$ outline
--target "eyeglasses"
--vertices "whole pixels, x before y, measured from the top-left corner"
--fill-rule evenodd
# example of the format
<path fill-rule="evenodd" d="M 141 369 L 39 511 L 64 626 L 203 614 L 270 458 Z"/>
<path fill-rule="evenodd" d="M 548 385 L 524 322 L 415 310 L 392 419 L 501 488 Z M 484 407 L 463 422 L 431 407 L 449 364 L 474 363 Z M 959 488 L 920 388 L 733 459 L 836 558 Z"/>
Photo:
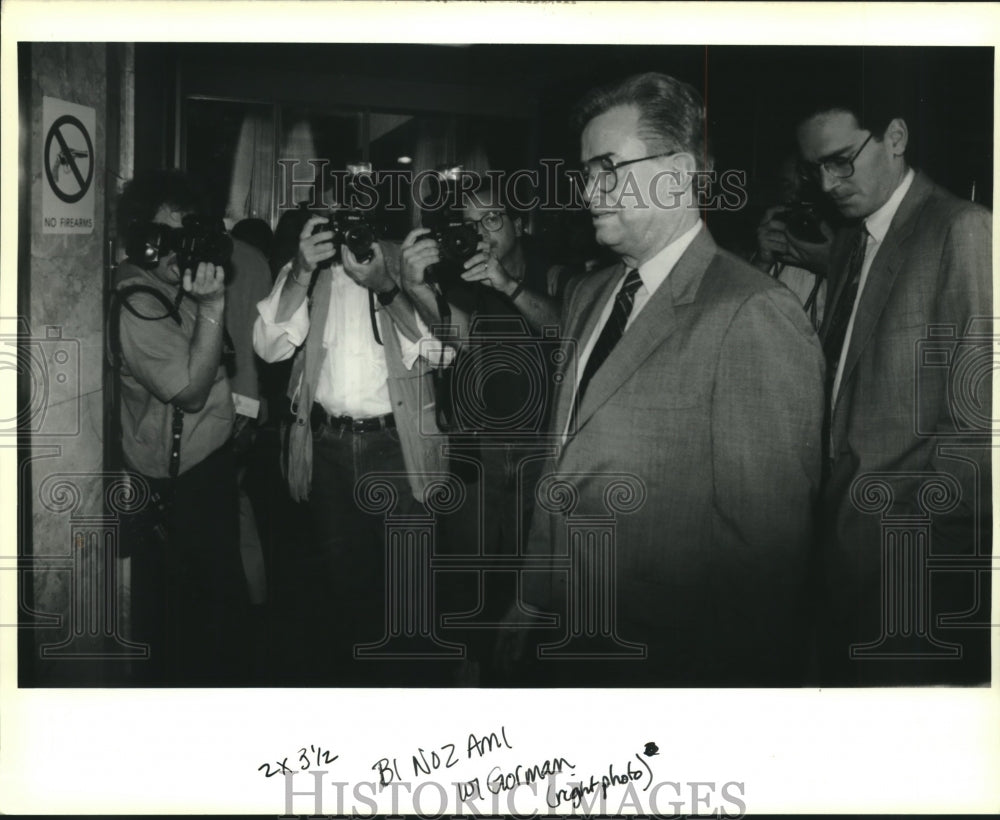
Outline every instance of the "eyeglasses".
<path fill-rule="evenodd" d="M 597 158 L 584 164 L 581 170 L 582 176 L 581 182 L 584 190 L 594 181 L 598 190 L 603 193 L 607 193 L 613 190 L 617 186 L 618 180 L 617 169 L 636 163 L 652 159 L 672 156 L 681 152 L 675 151 L 647 156 L 615 163 L 607 156 Z"/>
<path fill-rule="evenodd" d="M 831 157 L 815 163 L 801 161 L 801 171 L 804 176 L 815 181 L 820 179 L 821 170 L 825 170 L 830 176 L 837 178 L 850 178 L 855 172 L 854 163 L 875 134 L 869 133 L 868 137 L 851 157 Z"/>
<path fill-rule="evenodd" d="M 490 232 L 495 232 L 500 230 L 503 225 L 503 220 L 505 215 L 503 211 L 494 211 L 489 213 L 477 220 L 465 220 L 467 225 L 468 224 L 477 226 L 481 224 L 484 228 Z"/>

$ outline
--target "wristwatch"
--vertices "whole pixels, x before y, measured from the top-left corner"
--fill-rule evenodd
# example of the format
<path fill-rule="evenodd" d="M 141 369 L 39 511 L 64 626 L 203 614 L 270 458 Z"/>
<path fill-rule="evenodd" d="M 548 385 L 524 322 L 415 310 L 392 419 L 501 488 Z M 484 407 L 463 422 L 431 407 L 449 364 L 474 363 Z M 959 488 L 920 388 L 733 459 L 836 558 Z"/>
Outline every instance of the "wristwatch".
<path fill-rule="evenodd" d="M 400 289 L 398 285 L 394 285 L 390 290 L 382 292 L 377 292 L 377 298 L 381 305 L 386 306 L 390 305 L 391 303 L 400 292 Z"/>

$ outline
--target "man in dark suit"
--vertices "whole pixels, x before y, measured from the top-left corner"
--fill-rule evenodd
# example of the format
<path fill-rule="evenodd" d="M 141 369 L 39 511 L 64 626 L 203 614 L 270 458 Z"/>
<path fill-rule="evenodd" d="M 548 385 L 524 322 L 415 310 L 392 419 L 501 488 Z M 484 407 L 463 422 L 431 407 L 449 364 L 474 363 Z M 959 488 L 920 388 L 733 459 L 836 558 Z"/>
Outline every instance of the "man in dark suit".
<path fill-rule="evenodd" d="M 802 608 L 820 466 L 823 361 L 817 337 L 792 292 L 716 246 L 699 217 L 693 172 L 712 168 L 704 143 L 704 105 L 694 88 L 662 74 L 644 74 L 592 92 L 578 107 L 586 199 L 599 242 L 621 257 L 618 265 L 572 282 L 563 304 L 562 333 L 576 342 L 575 368 L 568 368 L 556 398 L 554 429 L 562 444 L 552 474 L 541 482 L 525 573 L 525 604 L 563 614 L 564 645 L 543 647 L 536 673 L 554 681 L 587 685 L 738 685 L 793 683 L 801 680 Z M 613 521 L 613 549 L 603 523 Z M 558 661 L 589 656 L 583 666 Z"/>
<path fill-rule="evenodd" d="M 800 120 L 797 135 L 804 166 L 844 217 L 855 221 L 835 237 L 831 252 L 827 310 L 820 334 L 828 364 L 828 478 L 822 495 L 823 579 L 822 680 L 842 684 L 965 682 L 989 679 L 989 593 L 990 509 L 991 215 L 986 209 L 956 198 L 907 163 L 908 125 L 898 110 L 900 95 L 869 87 L 855 100 L 842 96 L 819 103 Z"/>

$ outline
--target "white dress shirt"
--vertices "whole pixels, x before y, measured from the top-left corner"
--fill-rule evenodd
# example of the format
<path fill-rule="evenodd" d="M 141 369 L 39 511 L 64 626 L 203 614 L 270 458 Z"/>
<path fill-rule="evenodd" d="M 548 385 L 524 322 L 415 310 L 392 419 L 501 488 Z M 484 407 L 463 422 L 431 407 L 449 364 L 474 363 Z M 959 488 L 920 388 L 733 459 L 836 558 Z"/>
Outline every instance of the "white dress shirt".
<path fill-rule="evenodd" d="M 375 340 L 370 313 L 369 291 L 349 277 L 340 264 L 332 267 L 331 297 L 323 339 L 326 355 L 315 392 L 315 398 L 330 415 L 366 418 L 388 414 L 392 410 L 387 383 L 388 373 L 383 346 Z M 310 325 L 307 299 L 303 302 L 288 320 L 278 323 L 275 319 L 282 290 L 291 268 L 289 263 L 281 272 L 269 296 L 257 304 L 259 315 L 253 330 L 254 348 L 264 361 L 275 362 L 289 359 L 306 339 Z M 394 328 L 401 343 L 403 365 L 410 369 L 421 354 L 427 354 L 438 345 L 420 318 L 414 314 L 423 337 L 415 343 Z"/>
<path fill-rule="evenodd" d="M 626 324 L 625 333 L 634 322 L 636 318 L 655 292 L 661 286 L 680 258 L 694 240 L 702 227 L 702 223 L 699 219 L 695 225 L 638 268 L 641 284 L 635 293 L 633 307 Z M 610 316 L 618 293 L 624 283 L 624 277 L 619 286 L 606 302 L 601 311 L 593 331 L 580 351 L 577 362 L 576 384 L 574 388 L 574 398 L 579 388 L 579 382 L 595 344 Z M 564 431 L 564 441 L 566 436 L 573 413 L 569 414 Z"/>
<path fill-rule="evenodd" d="M 857 295 L 853 305 L 839 359 L 831 396 L 831 405 L 835 404 L 852 335 L 856 314 L 872 263 L 879 248 L 884 240 L 893 219 L 915 176 L 914 170 L 909 169 L 903 179 L 890 197 L 883 205 L 864 220 L 864 225 L 868 235 L 860 277 Z"/>

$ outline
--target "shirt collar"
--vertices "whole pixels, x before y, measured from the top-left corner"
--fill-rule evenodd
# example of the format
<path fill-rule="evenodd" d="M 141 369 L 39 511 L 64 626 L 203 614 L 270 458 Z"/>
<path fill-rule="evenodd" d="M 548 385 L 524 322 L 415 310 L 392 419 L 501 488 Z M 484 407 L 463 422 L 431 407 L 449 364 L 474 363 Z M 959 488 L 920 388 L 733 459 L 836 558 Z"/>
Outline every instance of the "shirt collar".
<path fill-rule="evenodd" d="M 700 218 L 691 228 L 664 248 L 653 257 L 639 267 L 639 273 L 645 287 L 650 294 L 654 293 L 667 277 L 677 262 L 693 241 L 703 226 Z"/>
<path fill-rule="evenodd" d="M 915 175 L 913 169 L 910 168 L 889 199 L 877 210 L 865 219 L 865 226 L 868 232 L 877 242 L 881 242 L 887 233 L 893 218 L 911 185 Z"/>

